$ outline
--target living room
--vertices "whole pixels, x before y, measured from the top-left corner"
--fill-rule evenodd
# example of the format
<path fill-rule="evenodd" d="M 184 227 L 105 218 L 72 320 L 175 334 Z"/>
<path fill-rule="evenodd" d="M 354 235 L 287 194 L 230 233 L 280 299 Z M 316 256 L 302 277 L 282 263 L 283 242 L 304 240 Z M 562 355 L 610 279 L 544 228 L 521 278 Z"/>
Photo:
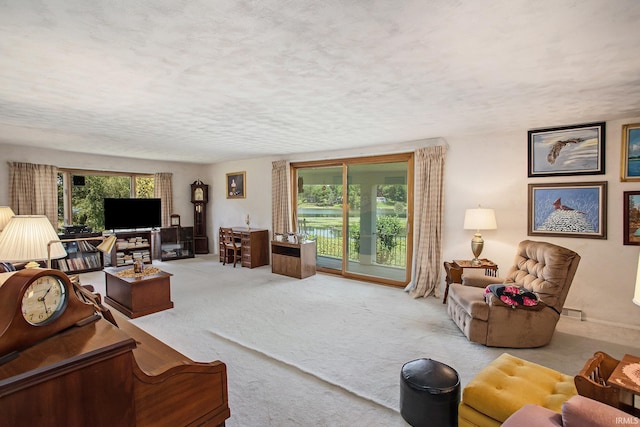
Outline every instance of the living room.
<path fill-rule="evenodd" d="M 480 205 L 495 209 L 498 226 L 497 230 L 485 230 L 482 234 L 486 244 L 482 254 L 500 266 L 510 266 L 517 243 L 524 239 L 545 240 L 571 249 L 579 253 L 582 259 L 565 306 L 582 312 L 583 320 L 619 327 L 638 329 L 640 322 L 640 310 L 632 303 L 639 252 L 633 246 L 623 245 L 623 192 L 635 190 L 634 182 L 619 182 L 622 130 L 623 124 L 640 122 L 640 116 L 607 122 L 607 143 L 606 174 L 590 180 L 564 177 L 553 182 L 608 181 L 607 239 L 593 239 L 550 237 L 543 239 L 527 236 L 528 200 L 527 184 L 544 182 L 544 178 L 527 179 L 527 129 L 516 132 L 466 136 L 446 139 L 448 145 L 444 185 L 445 201 L 444 216 L 443 261 L 471 257 L 470 242 L 473 233 L 462 228 L 465 210 Z M 83 169 L 133 171 L 138 173 L 173 172 L 174 212 L 180 215 L 183 226 L 193 225 L 193 210 L 188 186 L 198 178 L 210 185 L 210 199 L 208 225 L 209 248 L 217 248 L 217 229 L 222 226 L 242 226 L 246 215 L 250 214 L 252 227 L 271 229 L 271 172 L 273 157 L 224 162 L 211 165 L 144 160 L 39 149 L 1 144 L 5 160 L 37 163 L 41 158 L 61 168 L 76 168 L 81 164 Z M 247 190 L 246 199 L 227 199 L 225 195 L 225 173 L 246 170 Z M 407 142 L 367 148 L 366 153 L 410 152 L 421 146 L 441 143 L 437 140 Z M 344 150 L 310 155 L 289 156 L 290 161 L 337 157 L 355 157 L 364 150 Z M 0 188 L 0 200 L 7 204 L 9 199 L 7 185 Z M 0 164 L 0 173 L 8 177 L 8 166 L 6 162 Z M 459 174 L 459 170 L 473 170 L 474 174 Z M 438 295 L 443 293 L 443 281 Z"/>
<path fill-rule="evenodd" d="M 582 258 L 565 304 L 581 317 L 583 324 L 592 324 L 619 337 L 635 337 L 640 328 L 640 308 L 632 302 L 636 282 L 639 250 L 633 245 L 624 244 L 624 192 L 640 190 L 638 181 L 620 181 L 623 155 L 623 125 L 640 123 L 639 88 L 637 82 L 638 61 L 628 59 L 640 37 L 628 21 L 640 12 L 632 1 L 608 11 L 610 19 L 585 18 L 574 6 L 558 12 L 559 20 L 566 23 L 575 12 L 583 25 L 594 24 L 598 40 L 567 40 L 562 49 L 570 63 L 574 60 L 580 65 L 535 72 L 519 78 L 515 73 L 502 75 L 497 86 L 490 76 L 501 66 L 518 62 L 512 45 L 500 45 L 508 53 L 492 67 L 477 57 L 470 41 L 459 41 L 459 49 L 470 58 L 469 69 L 480 68 L 469 80 L 476 84 L 458 86 L 460 93 L 441 93 L 437 85 L 419 89 L 423 99 L 431 92 L 438 101 L 413 116 L 408 113 L 417 106 L 396 104 L 397 115 L 368 93 L 367 102 L 382 109 L 374 117 L 396 117 L 402 125 L 387 133 L 368 120 L 350 130 L 373 128 L 379 135 L 359 134 L 358 145 L 320 143 L 323 131 L 331 128 L 321 112 L 334 106 L 325 102 L 316 112 L 319 121 L 307 130 L 318 138 L 283 149 L 277 133 L 263 140 L 245 130 L 268 114 L 259 109 L 255 122 L 247 118 L 233 126 L 218 128 L 190 147 L 185 146 L 171 127 L 172 143 L 165 145 L 114 137 L 102 133 L 103 121 L 94 123 L 101 132 L 81 138 L 73 128 L 59 129 L 49 123 L 30 123 L 52 99 L 44 90 L 42 105 L 36 96 L 18 107 L 35 104 L 33 115 L 23 121 L 11 112 L 13 103 L 8 89 L 0 91 L 0 176 L 9 177 L 7 161 L 54 165 L 61 168 L 142 173 L 172 172 L 174 213 L 180 215 L 183 226 L 193 225 L 193 206 L 190 200 L 190 184 L 198 179 L 209 185 L 207 232 L 212 255 L 195 257 L 207 269 L 217 249 L 217 229 L 222 226 L 242 226 L 247 215 L 251 216 L 251 226 L 272 231 L 272 162 L 279 160 L 295 162 L 413 152 L 420 148 L 441 145 L 447 146 L 444 179 L 444 213 L 442 239 L 442 260 L 470 258 L 473 231 L 463 229 L 465 210 L 479 205 L 495 209 L 498 229 L 481 231 L 486 244 L 481 255 L 494 261 L 502 271 L 512 264 L 518 243 L 524 239 L 544 240 L 576 251 Z M 604 238 L 532 236 L 528 235 L 530 209 L 529 184 L 606 183 Z M 600 174 L 545 177 L 528 177 L 529 130 L 605 122 L 602 150 L 604 165 Z M 226 173 L 246 171 L 246 198 L 232 199 L 226 197 Z M 110 115 L 103 103 L 88 98 L 71 108 L 63 103 L 57 106 L 82 117 L 82 104 L 88 116 Z M 230 86 L 242 94 L 231 103 L 222 89 L 212 89 L 212 98 L 221 97 L 218 113 L 232 121 L 223 108 L 230 103 L 251 105 L 252 99 L 237 86 Z M 395 89 L 411 98 L 412 79 L 429 68 L 425 66 Z M 134 82 L 120 91 L 135 98 L 147 80 Z M 575 366 L 581 366 L 585 354 L 565 355 L 556 339 L 553 349 L 558 349 L 558 358 L 576 357 Z M 359 116 L 351 93 L 346 89 L 343 94 L 354 119 Z M 609 6 L 609 2 L 591 2 L 586 9 L 592 15 Z M 9 187 L 0 184 L 0 205 L 9 205 Z M 234 135 L 229 129 L 238 129 L 238 151 L 228 152 Z M 4 15 L 2 27 L 13 30 L 10 13 Z M 185 153 L 202 154 L 199 161 L 184 160 Z M 637 342 L 627 344 L 628 353 L 640 353 Z M 444 289 L 444 270 L 436 294 L 440 300 Z M 591 56 L 606 58 L 590 64 L 579 62 Z M 108 76 L 114 92 L 123 81 Z M 252 90 L 270 81 L 257 76 Z M 304 107 L 306 101 L 284 109 L 285 113 Z M 6 88 L 15 83 L 10 76 L 1 81 Z M 551 51 L 555 40 L 551 37 L 543 39 Z M 400 289 L 392 288 L 411 303 L 411 298 Z M 270 99 L 270 108 L 277 111 L 277 99 Z M 394 32 L 391 23 L 381 40 Z M 177 271 L 191 261 L 177 261 Z M 241 269 L 237 276 L 247 280 L 247 272 Z M 151 128 L 139 128 L 133 133 L 143 134 Z M 263 150 L 271 145 L 276 148 L 264 155 Z M 150 95 L 148 103 L 153 106 L 157 99 Z M 429 345 L 424 345 L 425 357 L 429 357 Z M 101 69 L 87 66 L 95 75 Z M 118 71 L 131 78 L 127 68 Z M 110 99 L 117 106 L 123 99 Z M 529 98 L 523 99 L 518 92 L 526 93 Z M 190 128 L 183 128 L 186 140 Z M 485 86 L 495 89 L 491 96 Z M 559 7 L 550 1 L 550 10 Z M 353 75 L 348 84 L 357 84 Z M 464 20 L 470 28 L 474 20 Z M 424 304 L 425 311 L 435 306 Z M 534 42 L 523 46 L 535 48 Z M 222 273 L 232 275 L 227 267 Z"/>

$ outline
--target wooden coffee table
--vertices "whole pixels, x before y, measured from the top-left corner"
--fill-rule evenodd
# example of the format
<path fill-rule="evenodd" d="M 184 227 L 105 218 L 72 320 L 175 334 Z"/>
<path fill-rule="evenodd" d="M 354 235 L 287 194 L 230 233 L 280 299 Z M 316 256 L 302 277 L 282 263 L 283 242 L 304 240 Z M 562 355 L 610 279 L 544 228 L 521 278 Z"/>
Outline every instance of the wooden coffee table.
<path fill-rule="evenodd" d="M 126 270 L 133 270 L 132 265 L 127 267 L 109 268 L 105 268 L 106 288 L 105 302 L 117 310 L 131 318 L 135 318 L 168 309 L 173 308 L 174 305 L 170 297 L 170 278 L 172 274 L 162 271 L 150 275 L 135 277 L 124 277 L 117 274 Z"/>

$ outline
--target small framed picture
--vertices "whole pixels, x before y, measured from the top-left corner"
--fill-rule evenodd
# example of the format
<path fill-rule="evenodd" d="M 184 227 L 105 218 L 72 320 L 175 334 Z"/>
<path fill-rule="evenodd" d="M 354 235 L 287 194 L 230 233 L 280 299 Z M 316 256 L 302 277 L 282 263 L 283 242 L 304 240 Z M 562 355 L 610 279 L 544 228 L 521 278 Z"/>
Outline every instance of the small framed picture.
<path fill-rule="evenodd" d="M 528 131 L 528 177 L 534 177 L 580 175 L 593 175 L 605 173 L 605 122 L 587 124 L 535 130 Z"/>
<path fill-rule="evenodd" d="M 246 198 L 246 171 L 240 172 L 226 173 L 227 189 L 227 198 Z"/>
<path fill-rule="evenodd" d="M 623 211 L 623 241 L 624 245 L 636 245 L 640 246 L 640 191 L 625 191 L 623 201 L 624 206 Z"/>
<path fill-rule="evenodd" d="M 622 130 L 622 158 L 621 181 L 640 181 L 640 123 L 632 124 L 623 125 Z"/>
<path fill-rule="evenodd" d="M 577 183 L 529 184 L 528 205 L 528 235 L 533 236 L 540 235 L 564 237 L 578 237 L 583 238 L 606 239 L 607 182 L 582 182 Z"/>
<path fill-rule="evenodd" d="M 170 217 L 170 225 L 173 226 L 180 226 L 180 215 L 176 214 L 171 214 Z"/>

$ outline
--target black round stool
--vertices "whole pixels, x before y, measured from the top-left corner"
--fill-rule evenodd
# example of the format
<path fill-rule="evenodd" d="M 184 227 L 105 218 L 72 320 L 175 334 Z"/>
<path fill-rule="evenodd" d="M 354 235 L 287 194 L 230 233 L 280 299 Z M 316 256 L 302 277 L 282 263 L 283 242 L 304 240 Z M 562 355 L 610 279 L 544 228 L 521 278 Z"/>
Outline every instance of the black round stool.
<path fill-rule="evenodd" d="M 400 412 L 405 421 L 414 427 L 458 427 L 458 406 L 460 399 L 460 382 L 458 374 L 454 369 L 440 362 L 430 359 L 422 358 L 405 363 L 402 367 L 401 372 L 400 401 Z"/>

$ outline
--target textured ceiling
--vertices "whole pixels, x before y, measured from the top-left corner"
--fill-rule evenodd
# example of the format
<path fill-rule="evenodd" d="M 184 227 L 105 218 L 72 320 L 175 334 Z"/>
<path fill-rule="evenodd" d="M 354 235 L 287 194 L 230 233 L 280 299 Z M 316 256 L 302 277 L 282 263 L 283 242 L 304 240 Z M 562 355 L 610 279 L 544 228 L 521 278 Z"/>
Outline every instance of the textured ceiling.
<path fill-rule="evenodd" d="M 210 163 L 238 158 L 270 156 L 376 145 L 436 137 L 510 131 L 623 118 L 640 115 L 640 0 L 495 0 L 128 0 L 0 0 L 0 143 L 141 158 Z"/>

